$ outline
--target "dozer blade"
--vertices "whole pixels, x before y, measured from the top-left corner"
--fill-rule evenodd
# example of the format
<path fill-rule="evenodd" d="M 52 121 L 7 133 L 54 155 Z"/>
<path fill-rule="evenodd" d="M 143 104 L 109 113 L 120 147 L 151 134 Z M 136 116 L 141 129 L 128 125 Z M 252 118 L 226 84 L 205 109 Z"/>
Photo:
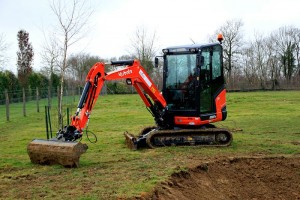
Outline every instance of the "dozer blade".
<path fill-rule="evenodd" d="M 64 166 L 65 167 L 78 167 L 79 165 L 79 159 L 82 153 L 85 153 L 88 148 L 89 147 L 85 144 L 80 143 L 82 142 L 64 142 L 56 140 L 46 140 L 36 139 L 34 140 L 28 144 L 27 148 L 28 154 L 32 163 L 44 165 L 48 165 L 59 164 Z"/>
<path fill-rule="evenodd" d="M 136 150 L 142 148 L 147 148 L 149 147 L 147 143 L 146 142 L 147 136 L 151 131 L 156 130 L 157 127 L 153 126 L 147 126 L 149 127 L 144 127 L 140 132 L 138 136 L 134 136 L 134 135 L 127 132 L 128 131 L 124 132 L 125 140 L 128 147 L 129 148 L 133 150 Z"/>
<path fill-rule="evenodd" d="M 133 150 L 137 150 L 137 140 L 135 136 L 131 134 L 126 131 L 125 133 L 124 131 L 125 141 L 128 148 Z"/>

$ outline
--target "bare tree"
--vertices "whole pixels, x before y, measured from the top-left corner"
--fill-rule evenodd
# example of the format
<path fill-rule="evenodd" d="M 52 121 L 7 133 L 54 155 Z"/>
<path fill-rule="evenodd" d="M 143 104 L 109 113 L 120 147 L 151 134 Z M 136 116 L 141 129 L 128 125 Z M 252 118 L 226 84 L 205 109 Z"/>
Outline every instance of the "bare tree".
<path fill-rule="evenodd" d="M 64 0 L 65 1 L 57 0 L 52 0 L 51 4 L 51 8 L 54 14 L 58 18 L 58 23 L 57 27 L 59 38 L 62 39 L 60 46 L 62 49 L 63 58 L 62 56 L 62 62 L 60 66 L 61 73 L 61 84 L 59 106 L 59 120 L 61 128 L 62 126 L 62 103 L 64 83 L 65 74 L 67 67 L 67 59 L 69 47 L 83 38 L 84 34 L 83 33 L 89 19 L 93 11 L 88 5 L 88 1 L 80 0 L 74 0 L 70 1 Z"/>
<path fill-rule="evenodd" d="M 244 78 L 246 79 L 245 82 L 246 85 L 244 87 L 250 88 L 254 88 L 256 84 L 257 80 L 257 75 L 255 63 L 254 58 L 254 49 L 250 46 L 246 47 L 244 47 L 242 51 L 242 57 L 241 62 L 240 62 Z"/>
<path fill-rule="evenodd" d="M 131 40 L 132 44 L 131 43 L 132 50 L 130 50 L 130 53 L 135 57 L 140 60 L 141 63 L 149 74 L 152 74 L 153 70 L 153 60 L 157 52 L 156 44 L 157 38 L 156 32 L 155 32 L 151 34 L 147 33 L 147 31 L 145 27 L 138 27 L 135 32 L 134 36 Z"/>
<path fill-rule="evenodd" d="M 215 35 L 214 36 L 213 41 L 215 41 L 215 37 L 218 33 L 222 33 L 224 37 L 223 45 L 224 51 L 224 65 L 227 75 L 227 80 L 229 83 L 232 77 L 232 72 L 236 63 L 237 63 L 237 55 L 241 54 L 241 49 L 243 45 L 243 36 L 242 31 L 243 23 L 241 19 L 232 19 L 234 20 L 229 20 L 225 22 L 222 26 L 215 31 Z M 211 36 L 210 41 L 213 40 Z"/>
<path fill-rule="evenodd" d="M 42 50 L 40 54 L 42 60 L 44 65 L 44 67 L 43 69 L 47 74 L 49 77 L 55 70 L 56 72 L 61 63 L 61 61 L 62 49 L 59 47 L 58 40 L 55 36 L 55 34 L 50 34 L 52 35 L 45 36 L 44 43 L 42 47 Z"/>
<path fill-rule="evenodd" d="M 68 58 L 68 68 L 73 79 L 79 83 L 80 85 L 84 85 L 85 81 L 85 78 L 92 66 L 97 62 L 105 62 L 105 60 L 97 56 L 92 56 L 88 54 L 84 53 L 80 53 L 72 55 Z"/>
<path fill-rule="evenodd" d="M 59 68 L 61 59 L 61 48 L 59 48 L 57 41 L 58 41 L 54 34 L 51 35 L 47 37 L 46 37 L 44 33 L 44 42 L 42 51 L 40 55 L 45 66 L 43 70 L 45 71 L 48 76 L 49 80 L 48 91 L 48 105 L 50 108 L 51 104 L 52 88 L 52 84 L 53 80 L 52 79 L 54 72 L 55 71 Z"/>
<path fill-rule="evenodd" d="M 295 49 L 295 56 L 297 64 L 297 74 L 300 79 L 300 29 L 298 28 L 292 27 L 291 29 L 293 41 L 294 41 Z"/>
<path fill-rule="evenodd" d="M 267 64 L 267 60 L 266 56 L 267 56 L 266 52 L 265 43 L 265 39 L 263 35 L 261 34 L 256 33 L 254 39 L 254 40 L 251 44 L 251 46 L 253 50 L 253 57 L 257 72 L 257 75 L 259 80 L 260 86 L 261 89 L 265 89 L 266 85 L 268 67 Z"/>
<path fill-rule="evenodd" d="M 5 40 L 4 36 L 1 32 L 0 37 L 0 68 L 1 70 L 1 66 L 4 65 L 7 60 L 7 56 L 6 58 L 5 53 L 8 47 L 8 45 Z"/>
<path fill-rule="evenodd" d="M 266 57 L 266 64 L 268 68 L 268 75 L 271 81 L 272 86 L 271 87 L 272 90 L 275 90 L 278 85 L 279 87 L 280 72 L 281 70 L 280 59 L 277 52 L 276 48 L 276 44 L 274 42 L 273 36 L 271 35 L 265 39 Z"/>
<path fill-rule="evenodd" d="M 299 65 L 298 60 L 299 62 L 299 33 L 295 27 L 291 26 L 284 26 L 273 32 L 273 37 L 276 44 L 277 51 L 281 59 L 282 71 L 285 78 L 288 83 L 290 83 L 293 76 L 294 75 L 296 75 L 297 69 Z"/>

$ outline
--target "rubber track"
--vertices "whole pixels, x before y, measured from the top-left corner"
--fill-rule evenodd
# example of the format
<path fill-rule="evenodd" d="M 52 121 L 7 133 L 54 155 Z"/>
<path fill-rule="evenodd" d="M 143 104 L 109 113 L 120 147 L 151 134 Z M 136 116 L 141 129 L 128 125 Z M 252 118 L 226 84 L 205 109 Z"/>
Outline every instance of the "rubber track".
<path fill-rule="evenodd" d="M 215 135 L 215 136 L 219 133 L 223 133 L 225 132 L 229 138 L 227 142 L 222 144 L 215 144 L 217 143 L 209 144 L 196 144 L 196 146 L 202 146 L 221 147 L 225 147 L 230 145 L 232 141 L 233 138 L 231 133 L 228 130 L 219 128 L 207 128 L 203 129 L 190 129 L 170 130 L 152 130 L 152 132 L 147 136 L 146 143 L 147 143 L 149 147 L 154 148 L 161 147 L 154 144 L 152 144 L 152 139 L 156 136 L 161 136 L 172 137 L 177 136 L 175 137 L 192 136 L 211 135 Z M 192 146 L 190 145 L 184 145 L 187 146 Z"/>

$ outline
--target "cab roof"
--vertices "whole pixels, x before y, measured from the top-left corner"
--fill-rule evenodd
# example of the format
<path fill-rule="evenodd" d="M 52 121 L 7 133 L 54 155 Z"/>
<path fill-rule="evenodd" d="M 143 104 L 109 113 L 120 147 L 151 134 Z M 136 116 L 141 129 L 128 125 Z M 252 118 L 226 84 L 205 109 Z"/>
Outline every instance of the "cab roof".
<path fill-rule="evenodd" d="M 177 53 L 184 52 L 191 52 L 195 51 L 193 52 L 199 51 L 199 49 L 203 49 L 202 48 L 211 46 L 220 45 L 220 43 L 208 43 L 206 44 L 191 44 L 187 45 L 173 46 L 165 48 L 163 50 L 164 53 L 174 53 L 179 52 Z"/>

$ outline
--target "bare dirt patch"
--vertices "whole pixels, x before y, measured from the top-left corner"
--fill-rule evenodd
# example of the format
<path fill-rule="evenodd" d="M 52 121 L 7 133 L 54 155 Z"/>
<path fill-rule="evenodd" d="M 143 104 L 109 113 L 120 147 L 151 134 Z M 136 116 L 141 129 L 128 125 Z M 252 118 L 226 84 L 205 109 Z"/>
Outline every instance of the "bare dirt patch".
<path fill-rule="evenodd" d="M 241 157 L 239 158 L 228 158 L 218 159 L 214 161 L 200 163 L 199 165 L 191 169 L 181 171 L 172 175 L 170 179 L 157 187 L 152 196 L 148 199 L 158 199 L 162 200 L 173 199 L 183 200 L 188 199 L 260 199 L 300 199 L 300 157 L 259 157 L 253 158 Z"/>
<path fill-rule="evenodd" d="M 143 192 L 137 196 L 128 199 L 140 199 L 163 200 L 175 199 L 179 200 L 208 199 L 300 199 L 300 156 L 293 156 L 285 157 L 281 156 L 273 157 L 266 157 L 261 155 L 258 157 L 229 157 L 201 158 L 192 157 L 185 161 L 190 165 L 189 169 L 183 169 L 178 167 L 178 172 L 173 174 L 168 180 L 158 185 L 152 193 Z M 112 176 L 111 179 L 104 178 L 106 171 L 103 167 L 85 168 L 72 169 L 58 168 L 49 171 L 48 167 L 41 166 L 41 167 L 30 169 L 20 169 L 14 168 L 0 169 L 0 199 L 60 199 L 63 197 L 74 199 L 78 199 L 94 195 L 90 199 L 119 199 L 108 189 L 105 192 L 108 183 L 117 187 L 117 181 Z M 125 174 L 119 171 L 118 177 Z M 125 176 L 120 178 L 125 180 Z"/>

